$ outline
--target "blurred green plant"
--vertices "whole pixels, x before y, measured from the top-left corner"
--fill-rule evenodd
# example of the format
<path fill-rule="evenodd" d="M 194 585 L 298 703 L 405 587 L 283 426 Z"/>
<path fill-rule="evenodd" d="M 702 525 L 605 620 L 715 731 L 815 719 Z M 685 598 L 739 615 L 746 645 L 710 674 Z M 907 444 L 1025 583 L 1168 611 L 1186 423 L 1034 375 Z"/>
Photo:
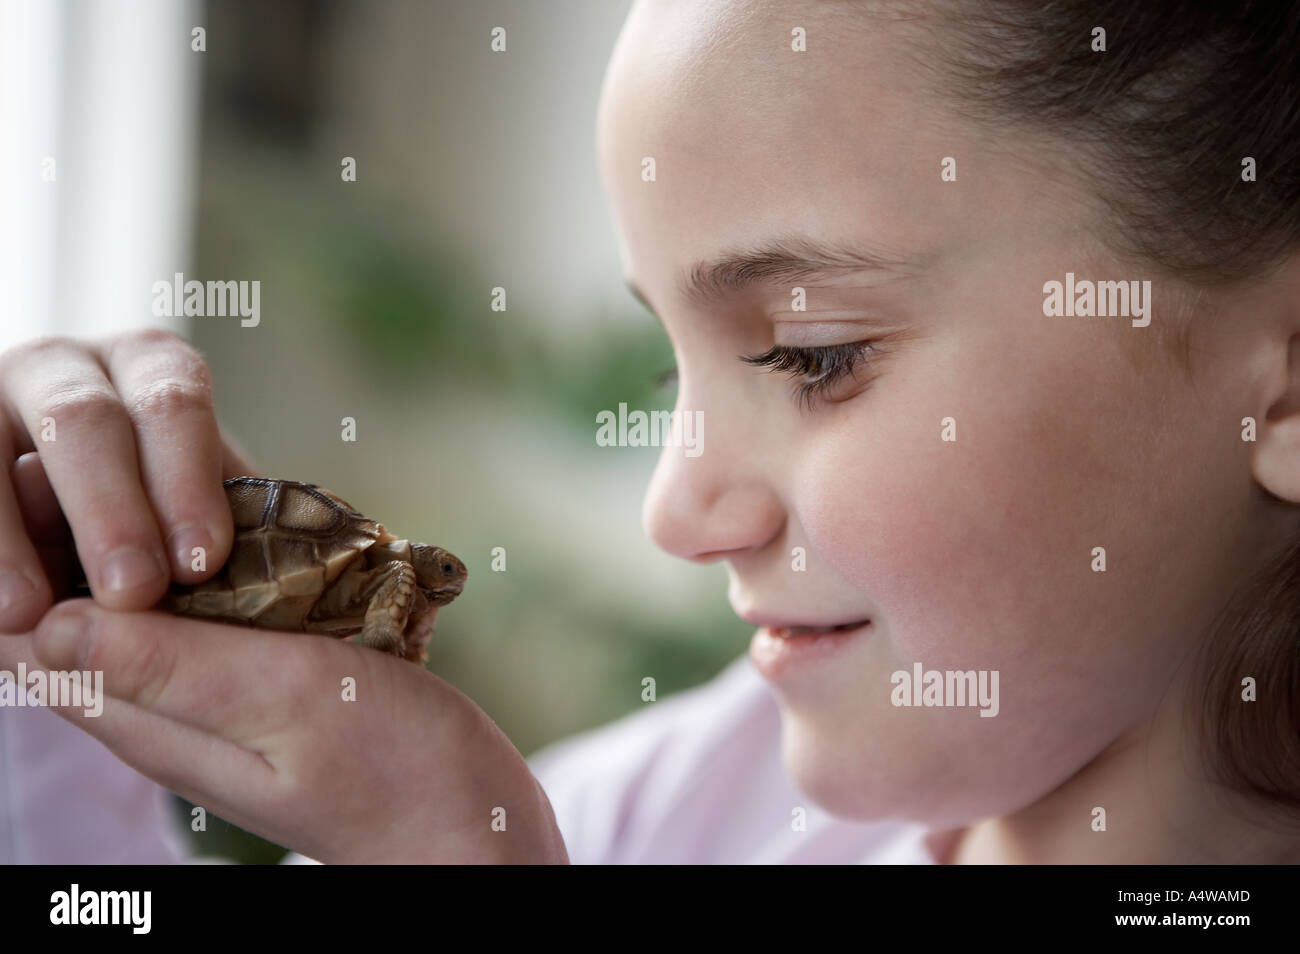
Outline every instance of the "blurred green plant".
<path fill-rule="evenodd" d="M 286 849 L 263 839 L 206 811 L 205 831 L 194 831 L 192 826 L 196 805 L 181 797 L 173 794 L 172 802 L 178 823 L 189 832 L 192 852 L 206 857 L 226 859 L 243 864 L 277 864 L 287 855 Z"/>
<path fill-rule="evenodd" d="M 573 324 L 576 333 L 512 315 L 508 322 L 491 310 L 486 282 L 476 277 L 476 268 L 446 241 L 430 238 L 400 210 L 280 195 L 260 211 L 265 220 L 257 235 L 258 257 L 295 276 L 295 286 L 311 290 L 313 314 L 340 332 L 356 359 L 356 368 L 375 389 L 397 396 L 416 375 L 485 385 L 513 399 L 550 408 L 560 423 L 586 431 L 593 425 L 595 412 L 625 402 L 633 408 L 652 409 L 671 405 L 671 394 L 657 383 L 674 362 L 667 334 L 633 301 L 599 306 Z"/>

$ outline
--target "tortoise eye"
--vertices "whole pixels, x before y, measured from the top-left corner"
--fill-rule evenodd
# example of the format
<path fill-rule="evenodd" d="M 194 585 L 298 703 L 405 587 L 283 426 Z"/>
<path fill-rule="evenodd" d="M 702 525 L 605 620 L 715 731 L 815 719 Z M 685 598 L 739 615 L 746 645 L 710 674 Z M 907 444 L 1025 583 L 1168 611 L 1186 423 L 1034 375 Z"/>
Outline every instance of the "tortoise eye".
<path fill-rule="evenodd" d="M 443 563 L 442 568 L 444 574 L 451 575 L 453 571 L 453 566 L 449 563 Z"/>

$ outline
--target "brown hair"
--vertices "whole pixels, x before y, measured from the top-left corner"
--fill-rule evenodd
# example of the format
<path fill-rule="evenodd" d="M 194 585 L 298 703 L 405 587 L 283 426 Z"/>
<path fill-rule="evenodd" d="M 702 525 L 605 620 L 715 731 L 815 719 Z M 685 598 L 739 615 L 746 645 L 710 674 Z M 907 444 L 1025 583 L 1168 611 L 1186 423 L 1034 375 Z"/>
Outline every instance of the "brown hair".
<path fill-rule="evenodd" d="M 1300 243 L 1300 4 L 1278 0 L 1135 3 L 1130 0 L 981 0 L 942 4 L 943 66 L 956 82 L 952 90 L 983 122 L 1020 124 L 1063 136 L 1078 153 L 1079 168 L 1113 214 L 1109 243 L 1189 280 L 1227 281 L 1261 274 Z M 1243 181 L 1243 159 L 1255 161 L 1255 181 Z M 1105 30 L 1105 52 L 1093 51 L 1095 28 Z"/>
<path fill-rule="evenodd" d="M 1072 145 L 1081 175 L 1106 209 L 1105 240 L 1109 246 L 1201 288 L 1264 275 L 1300 246 L 1300 3 L 1283 0 L 1136 2 L 1132 0 L 1016 0 L 940 3 L 940 15 L 923 23 L 941 33 L 937 64 L 946 84 L 979 122 L 1043 130 Z M 1199 684 L 1204 687 L 1200 745 L 1213 779 L 1273 807 L 1300 813 L 1300 546 L 1300 541 L 1267 559 L 1261 572 L 1243 583 L 1211 626 L 1198 663 Z M 1257 702 L 1243 701 L 1243 679 L 1256 681 Z M 1242 178 L 1245 159 L 1254 159 L 1255 182 Z M 1105 52 L 1094 49 L 1097 27 L 1105 30 Z"/>

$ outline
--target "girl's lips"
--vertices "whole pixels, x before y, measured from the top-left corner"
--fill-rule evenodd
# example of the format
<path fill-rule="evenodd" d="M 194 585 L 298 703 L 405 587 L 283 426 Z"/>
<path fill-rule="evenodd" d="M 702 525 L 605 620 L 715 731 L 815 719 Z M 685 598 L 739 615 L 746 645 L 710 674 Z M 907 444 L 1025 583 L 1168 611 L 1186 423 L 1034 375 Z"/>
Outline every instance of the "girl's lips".
<path fill-rule="evenodd" d="M 870 619 L 860 619 L 844 623 L 831 625 L 823 624 L 772 626 L 767 627 L 773 635 L 783 638 L 790 638 L 802 635 L 841 632 L 857 629 L 867 625 Z"/>
<path fill-rule="evenodd" d="M 782 627 L 760 626 L 751 641 L 749 655 L 759 673 L 770 681 L 780 681 L 789 674 L 817 665 L 817 661 L 830 659 L 865 635 L 871 627 L 871 619 L 835 625 L 820 624 L 810 627 Z"/>
<path fill-rule="evenodd" d="M 775 635 L 787 637 L 817 633 L 830 633 L 860 628 L 870 623 L 870 618 L 866 617 L 840 622 L 809 622 L 805 620 L 796 621 L 788 617 L 769 616 L 759 613 L 738 614 L 741 619 L 753 626 L 765 628 Z"/>

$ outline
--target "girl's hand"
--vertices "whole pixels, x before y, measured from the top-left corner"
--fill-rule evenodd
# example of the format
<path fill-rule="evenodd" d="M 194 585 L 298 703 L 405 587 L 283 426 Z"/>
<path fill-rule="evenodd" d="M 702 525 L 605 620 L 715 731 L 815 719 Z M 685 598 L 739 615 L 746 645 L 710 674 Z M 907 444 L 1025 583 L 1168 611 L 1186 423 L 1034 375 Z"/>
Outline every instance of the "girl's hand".
<path fill-rule="evenodd" d="M 0 353 L 0 448 L 15 465 L 0 469 L 0 634 L 29 631 L 69 585 L 75 547 L 97 603 L 112 609 L 139 610 L 154 606 L 172 580 L 199 583 L 226 562 L 234 536 L 223 478 L 257 473 L 220 433 L 213 406 L 211 376 L 199 353 L 176 335 L 150 328 L 89 343 L 68 338 L 40 338 Z M 206 548 L 208 572 L 191 570 L 191 547 Z"/>
<path fill-rule="evenodd" d="M 477 706 L 439 678 L 397 658 L 323 636 L 264 632 L 148 612 L 173 580 L 192 584 L 213 575 L 229 555 L 234 531 L 222 479 L 258 473 L 218 431 L 209 372 L 198 352 L 176 336 L 154 328 L 88 343 L 66 338 L 37 339 L 0 354 L 0 445 L 16 463 L 0 472 L 0 634 L 0 660 L 0 669 L 102 670 L 106 697 L 98 718 L 77 709 L 56 709 L 153 780 L 233 822 L 319 860 L 567 861 L 546 797 L 513 746 Z M 68 589 L 75 547 L 95 599 L 50 604 Z M 207 572 L 189 569 L 193 546 L 207 547 Z M 493 810 L 504 809 L 505 831 L 492 830 Z M 81 636 L 70 640 L 64 624 L 81 623 Z M 344 692 L 355 679 L 355 703 Z"/>
<path fill-rule="evenodd" d="M 431 673 L 388 654 L 325 636 L 244 629 L 152 612 L 113 612 L 84 599 L 58 603 L 32 633 L 0 639 L 0 668 L 13 672 L 21 660 L 31 669 L 103 672 L 104 700 L 98 717 L 84 714 L 90 703 L 55 711 L 100 740 L 124 762 L 197 805 L 274 842 L 324 862 L 567 863 L 567 855 L 547 798 L 518 752 L 490 718 L 467 697 Z"/>

